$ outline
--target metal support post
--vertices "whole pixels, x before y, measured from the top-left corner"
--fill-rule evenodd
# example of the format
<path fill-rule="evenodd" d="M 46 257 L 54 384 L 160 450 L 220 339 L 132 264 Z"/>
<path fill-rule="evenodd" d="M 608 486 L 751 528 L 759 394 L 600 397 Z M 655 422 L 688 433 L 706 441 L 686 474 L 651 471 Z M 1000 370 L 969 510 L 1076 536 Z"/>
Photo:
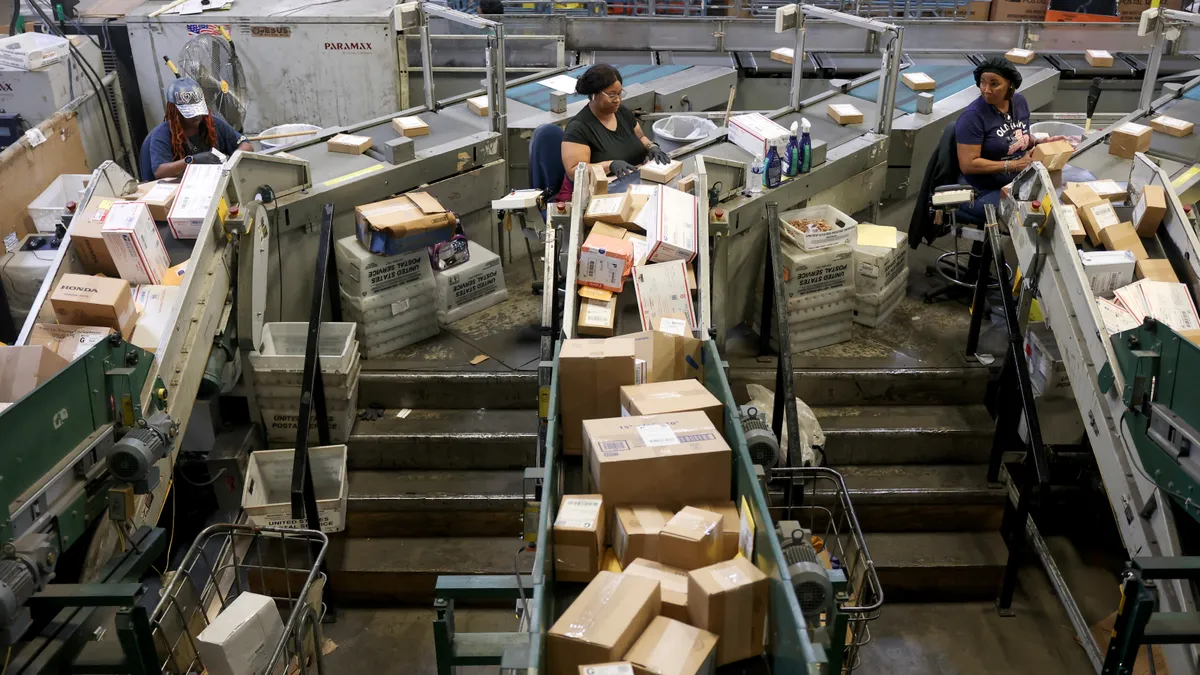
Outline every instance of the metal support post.
<path fill-rule="evenodd" d="M 160 672 L 156 650 L 153 640 L 147 609 L 143 605 L 135 604 L 119 608 L 115 618 L 115 625 L 119 641 L 125 656 L 125 664 L 130 675 L 149 675 Z"/>
<path fill-rule="evenodd" d="M 792 67 L 790 99 L 790 107 L 792 111 L 799 111 L 801 98 L 803 74 L 803 66 L 805 39 L 805 12 L 800 10 L 797 14 L 796 41 Z"/>
<path fill-rule="evenodd" d="M 877 133 L 885 136 L 889 135 L 892 128 L 892 112 L 895 107 L 896 88 L 899 82 L 899 74 L 903 51 L 903 27 L 893 26 L 890 31 L 893 37 L 888 47 L 888 60 L 886 74 L 887 79 L 881 83 L 880 96 L 879 122 L 877 126 Z M 881 103 L 886 100 L 886 104 Z"/>
<path fill-rule="evenodd" d="M 780 222 L 777 203 L 769 201 L 766 205 L 767 228 L 769 235 L 768 276 L 764 283 L 764 305 L 768 304 L 765 297 L 770 293 L 775 297 L 775 323 L 777 327 L 779 353 L 777 360 L 776 383 L 772 421 L 772 430 L 780 440 L 785 418 L 789 437 L 787 447 L 789 462 L 800 461 L 798 417 L 795 400 L 787 300 L 782 271 Z M 769 338 L 771 324 L 768 316 L 764 316 L 761 329 Z"/>
<path fill-rule="evenodd" d="M 425 106 L 429 112 L 436 112 L 436 100 L 434 96 L 434 89 L 432 65 L 432 50 L 427 16 L 423 17 L 424 22 L 420 28 L 420 47 L 422 63 L 423 90 Z"/>
<path fill-rule="evenodd" d="M 1149 111 L 1154 94 L 1162 57 L 1166 46 L 1166 19 L 1160 14 L 1155 27 L 1153 45 L 1143 79 L 1143 83 L 1139 98 L 1138 108 L 1143 111 Z"/>
<path fill-rule="evenodd" d="M 500 154 L 504 157 L 508 157 L 507 144 L 507 112 L 506 77 L 505 29 L 503 24 L 497 23 L 493 28 L 494 35 L 492 49 L 494 56 L 492 61 L 495 81 L 494 89 L 495 99 L 495 107 L 492 113 L 492 128 L 499 136 L 501 147 Z M 506 180 L 505 185 L 507 191 L 508 185 Z M 492 105 L 491 98 L 488 105 Z"/>

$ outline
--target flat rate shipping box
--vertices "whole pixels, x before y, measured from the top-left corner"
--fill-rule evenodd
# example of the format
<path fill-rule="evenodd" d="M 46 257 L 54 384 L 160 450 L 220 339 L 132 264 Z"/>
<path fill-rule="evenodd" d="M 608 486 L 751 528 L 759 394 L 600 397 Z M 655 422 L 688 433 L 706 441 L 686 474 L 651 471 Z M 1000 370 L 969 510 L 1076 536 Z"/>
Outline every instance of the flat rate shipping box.
<path fill-rule="evenodd" d="M 690 571 L 719 562 L 722 549 L 722 515 L 688 506 L 682 509 L 672 517 L 662 529 L 659 542 L 659 560 L 664 564 Z"/>
<path fill-rule="evenodd" d="M 717 666 L 760 655 L 764 647 L 765 625 L 768 608 L 768 577 L 746 559 L 741 557 L 689 572 L 689 624 L 709 631 L 719 636 Z"/>
<path fill-rule="evenodd" d="M 660 616 L 654 619 L 634 644 L 624 658 L 633 664 L 635 675 L 714 675 L 718 637 L 710 632 L 671 618 Z"/>
<path fill-rule="evenodd" d="M 553 549 L 555 573 L 558 580 L 572 582 L 587 582 L 594 578 L 599 570 L 606 537 L 606 516 L 602 497 L 598 495 L 563 495 L 553 526 L 554 545 Z"/>
<path fill-rule="evenodd" d="M 687 282 L 687 265 L 682 259 L 669 262 L 634 266 L 633 276 L 640 320 L 644 330 L 651 330 L 657 321 L 664 317 L 685 316 L 689 328 L 696 324 L 693 304 Z"/>
<path fill-rule="evenodd" d="M 563 342 L 559 356 L 559 372 L 560 382 L 572 384 L 561 388 L 560 413 L 563 425 L 563 446 L 565 454 L 580 455 L 585 448 L 581 424 L 586 420 L 616 417 L 620 415 L 619 391 L 621 386 L 633 384 L 635 375 L 634 341 L 626 339 L 570 339 Z"/>
<path fill-rule="evenodd" d="M 703 386 L 697 379 L 690 379 L 648 383 L 620 387 L 621 415 L 651 415 L 696 410 L 704 412 L 718 430 L 724 431 L 724 405 Z"/>
<path fill-rule="evenodd" d="M 614 508 L 612 541 L 614 554 L 623 568 L 630 566 L 638 558 L 657 561 L 659 557 L 659 545 L 661 530 L 674 515 L 670 509 L 654 506 L 624 506 Z"/>
<path fill-rule="evenodd" d="M 178 240 L 193 239 L 197 238 L 209 214 L 216 208 L 219 217 L 223 219 L 227 209 L 225 201 L 216 191 L 222 177 L 223 169 L 222 165 L 199 165 L 193 164 L 186 167 L 173 203 L 169 211 L 167 220 L 174 237 Z"/>
<path fill-rule="evenodd" d="M 655 504 L 672 506 L 705 501 L 724 501 L 729 499 L 731 488 L 731 449 L 703 412 L 690 411 L 662 415 L 590 419 L 583 422 L 583 433 L 591 482 L 606 501 L 614 506 L 644 504 L 651 498 Z"/>
<path fill-rule="evenodd" d="M 645 577 L 659 582 L 662 601 L 661 616 L 685 622 L 688 620 L 687 594 L 688 582 L 687 571 L 644 558 L 637 558 L 622 570 L 624 574 Z"/>
<path fill-rule="evenodd" d="M 577 270 L 577 280 L 579 284 L 618 293 L 623 289 L 624 279 L 633 267 L 633 244 L 622 238 L 616 238 L 592 231 L 580 248 Z"/>
<path fill-rule="evenodd" d="M 661 595 L 658 582 L 641 577 L 601 571 L 597 575 L 552 626 L 547 635 L 547 675 L 577 675 L 579 665 L 610 662 L 621 659 L 637 638 L 661 611 Z"/>
<path fill-rule="evenodd" d="M 129 284 L 122 279 L 74 274 L 64 274 L 50 296 L 50 302 L 59 324 L 101 326 L 119 331 L 126 340 L 131 338 L 136 323 L 136 312 Z"/>

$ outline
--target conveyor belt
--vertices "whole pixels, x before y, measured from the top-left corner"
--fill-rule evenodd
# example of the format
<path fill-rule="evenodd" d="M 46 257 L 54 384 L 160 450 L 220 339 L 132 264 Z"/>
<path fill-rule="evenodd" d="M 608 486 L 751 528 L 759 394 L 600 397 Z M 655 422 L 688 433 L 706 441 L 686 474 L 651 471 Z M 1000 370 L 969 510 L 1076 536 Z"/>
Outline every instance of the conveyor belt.
<path fill-rule="evenodd" d="M 1049 61 L 1042 55 L 1038 55 L 1028 64 L 1015 64 L 1024 76 L 1025 69 L 1044 68 L 1049 68 L 1056 69 L 1056 66 Z M 1005 52 L 981 52 L 966 55 L 976 67 L 988 59 L 997 57 L 1002 58 L 1005 56 Z"/>
<path fill-rule="evenodd" d="M 912 59 L 913 65 L 901 72 L 922 72 L 935 79 L 936 87 L 932 92 L 935 103 L 974 86 L 974 66 L 968 59 L 961 56 L 918 56 Z M 895 109 L 908 113 L 915 113 L 918 93 L 899 82 L 896 88 Z M 849 92 L 852 96 L 872 102 L 876 101 L 880 87 L 879 78 L 854 88 Z"/>
<path fill-rule="evenodd" d="M 1189 163 L 1200 161 L 1200 137 L 1194 133 L 1184 137 L 1175 137 L 1155 131 L 1151 135 L 1150 153 L 1157 156 L 1173 158 L 1181 162 Z M 1159 108 L 1157 112 L 1179 119 L 1196 123 L 1200 123 L 1200 100 L 1188 96 L 1182 99 L 1174 100 Z M 1141 120 L 1142 124 L 1147 121 Z"/>
<path fill-rule="evenodd" d="M 614 64 L 621 74 L 624 87 L 668 76 L 692 67 L 691 65 L 626 65 Z M 508 89 L 508 98 L 542 111 L 549 111 L 552 90 L 536 82 L 529 82 Z M 564 73 L 573 78 L 579 78 L 590 66 L 579 66 Z M 583 95 L 571 94 L 567 96 L 567 105 L 586 99 Z M 645 54 L 652 54 L 649 52 L 641 52 Z"/>
<path fill-rule="evenodd" d="M 865 75 L 879 70 L 882 65 L 882 57 L 878 54 L 856 54 L 820 52 L 812 54 L 819 67 L 829 78 L 851 79 Z M 908 57 L 903 56 L 902 66 L 912 62 Z"/>
<path fill-rule="evenodd" d="M 655 52 L 651 51 L 631 50 L 594 50 L 596 51 L 580 52 L 579 61 L 580 65 L 609 64 L 619 67 L 629 65 L 654 65 Z"/>
<path fill-rule="evenodd" d="M 1165 55 L 1161 58 L 1158 73 L 1159 77 L 1177 75 L 1188 72 L 1200 70 L 1200 60 L 1190 55 Z M 1120 56 L 1134 65 L 1138 77 L 1142 77 L 1148 68 L 1149 54 L 1135 54 L 1123 52 L 1119 52 L 1114 56 Z"/>
<path fill-rule="evenodd" d="M 790 77 L 792 70 L 792 65 L 771 59 L 769 51 L 750 52 L 741 51 L 736 53 L 737 61 L 747 77 Z M 827 78 L 828 74 L 810 60 L 805 61 L 802 66 L 802 70 L 805 77 L 814 77 Z"/>
<path fill-rule="evenodd" d="M 1045 57 L 1061 72 L 1064 77 L 1073 78 L 1089 78 L 1093 77 L 1116 78 L 1138 78 L 1138 72 L 1136 68 L 1114 54 L 1114 62 L 1112 67 L 1098 67 L 1089 65 L 1082 54 L 1050 54 Z"/>
<path fill-rule="evenodd" d="M 712 53 L 660 51 L 657 56 L 659 65 L 679 65 L 724 67 L 737 69 L 738 65 L 733 53 L 728 52 Z"/>

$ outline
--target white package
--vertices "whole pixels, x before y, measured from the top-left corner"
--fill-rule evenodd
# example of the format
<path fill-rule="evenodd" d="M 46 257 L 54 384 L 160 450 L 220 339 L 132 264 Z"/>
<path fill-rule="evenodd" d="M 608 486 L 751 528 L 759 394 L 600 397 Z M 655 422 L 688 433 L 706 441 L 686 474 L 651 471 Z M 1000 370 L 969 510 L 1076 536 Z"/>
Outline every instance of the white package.
<path fill-rule="evenodd" d="M 633 273 L 640 317 L 643 330 L 652 330 L 656 319 L 682 315 L 687 317 L 689 329 L 695 327 L 696 319 L 686 279 L 686 263 L 680 260 L 651 264 L 635 267 Z"/>
<path fill-rule="evenodd" d="M 222 177 L 223 167 L 219 165 L 203 165 L 191 164 L 185 169 L 176 198 L 169 212 L 167 219 L 175 239 L 196 239 L 208 215 L 216 206 L 220 198 L 217 194 L 217 187 Z"/>
<path fill-rule="evenodd" d="M 1121 251 L 1102 251 L 1080 252 L 1079 257 L 1093 293 L 1107 297 L 1111 297 L 1115 289 L 1128 285 L 1133 279 L 1137 260 L 1131 251 L 1119 250 Z"/>
<path fill-rule="evenodd" d="M 172 312 L 175 307 L 180 288 L 176 286 L 154 285 L 139 285 L 134 290 L 133 296 L 136 307 L 139 313 L 130 342 L 139 347 L 151 352 L 155 352 L 171 327 Z"/>
<path fill-rule="evenodd" d="M 1185 284 L 1179 283 L 1143 280 L 1141 284 L 1141 289 L 1151 316 L 1177 331 L 1193 330 L 1200 329 L 1200 324 L 1195 307 Z"/>
<path fill-rule="evenodd" d="M 284 628 L 280 613 L 273 600 L 269 597 L 249 592 L 243 592 L 214 618 L 196 639 L 196 646 L 205 669 L 209 675 L 264 675 L 275 648 L 283 636 Z"/>
<path fill-rule="evenodd" d="M 121 277 L 134 284 L 160 284 L 171 265 L 169 256 L 147 205 L 140 202 L 126 202 L 118 201 L 113 203 L 101 229 L 101 236 Z"/>
<path fill-rule="evenodd" d="M 787 138 L 788 130 L 760 113 L 749 113 L 731 117 L 728 122 L 727 135 L 729 140 L 745 150 L 752 155 L 766 155 L 769 142 L 781 138 Z"/>
<path fill-rule="evenodd" d="M 643 207 L 635 220 L 646 232 L 646 261 L 653 263 L 677 260 L 691 261 L 696 256 L 698 237 L 697 202 L 696 196 L 665 186 L 659 186 Z"/>

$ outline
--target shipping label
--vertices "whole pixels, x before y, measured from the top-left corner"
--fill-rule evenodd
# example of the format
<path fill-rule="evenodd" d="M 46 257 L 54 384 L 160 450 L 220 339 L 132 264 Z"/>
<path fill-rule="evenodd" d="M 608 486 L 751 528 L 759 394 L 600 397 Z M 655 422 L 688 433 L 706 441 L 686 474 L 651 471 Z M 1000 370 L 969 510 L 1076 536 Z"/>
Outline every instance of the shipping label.
<path fill-rule="evenodd" d="M 563 502 L 554 522 L 554 528 L 593 529 L 596 525 L 601 512 L 602 500 L 593 498 L 567 498 Z"/>

